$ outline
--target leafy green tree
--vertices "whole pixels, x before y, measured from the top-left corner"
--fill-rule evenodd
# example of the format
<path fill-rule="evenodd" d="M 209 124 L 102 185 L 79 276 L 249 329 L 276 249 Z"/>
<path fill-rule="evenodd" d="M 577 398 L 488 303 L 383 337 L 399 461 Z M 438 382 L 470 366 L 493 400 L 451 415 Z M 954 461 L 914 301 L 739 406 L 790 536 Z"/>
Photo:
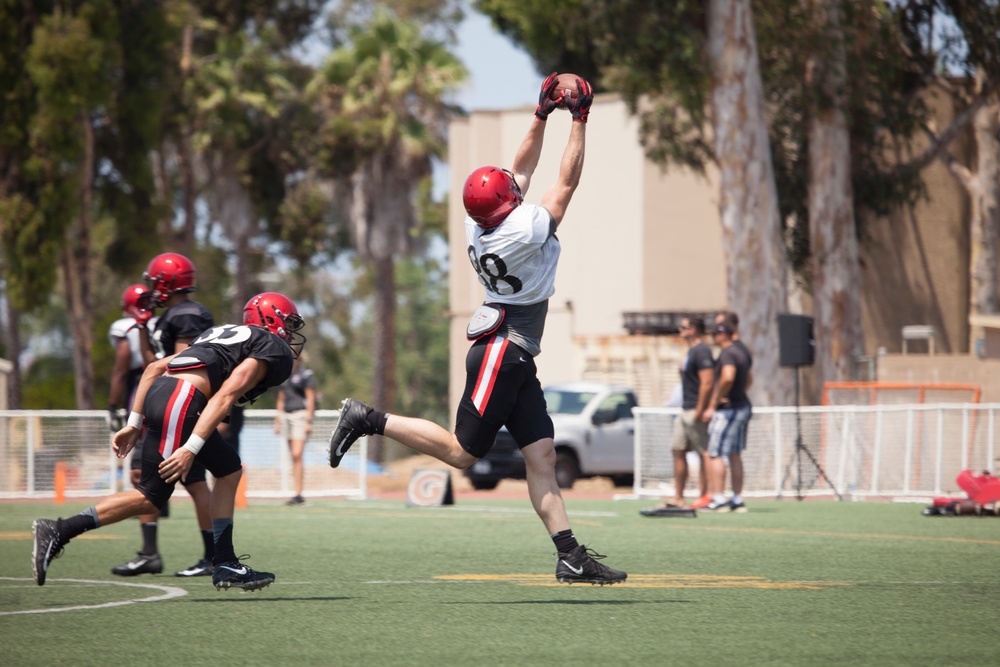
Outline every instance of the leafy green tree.
<path fill-rule="evenodd" d="M 783 1 L 753 4 L 754 32 L 758 45 L 779 214 L 776 224 L 783 225 L 791 267 L 817 303 L 817 330 L 830 343 L 820 348 L 820 370 L 827 379 L 846 376 L 861 345 L 857 242 L 865 237 L 864 220 L 913 203 L 922 192 L 918 162 L 905 159 L 910 140 L 927 122 L 927 111 L 918 97 L 929 79 L 928 68 L 939 61 L 913 37 L 933 34 L 937 12 L 965 13 L 963 44 L 973 44 L 967 53 L 985 60 L 996 48 L 995 3 L 971 1 L 886 3 L 875 0 Z M 636 0 L 556 0 L 542 5 L 524 0 L 477 0 L 473 5 L 493 19 L 495 25 L 530 52 L 541 72 L 571 70 L 593 78 L 600 88 L 619 91 L 640 121 L 641 139 L 649 156 L 664 165 L 677 164 L 698 170 L 710 161 L 725 164 L 709 137 L 726 131 L 709 101 L 720 83 L 710 73 L 714 58 L 709 48 L 711 12 L 737 10 L 741 2 L 695 2 L 647 3 Z M 773 325 L 773 310 L 754 306 L 731 288 L 729 298 L 755 331 L 768 331 Z M 954 138 L 966 117 L 942 134 Z M 730 286 L 747 283 L 738 277 L 730 279 Z"/>
<path fill-rule="evenodd" d="M 955 121 L 945 128 L 936 128 L 925 122 L 921 128 L 930 141 L 928 148 L 914 158 L 913 163 L 920 168 L 935 159 L 940 160 L 969 196 L 971 249 L 969 284 L 969 312 L 987 314 L 1000 313 L 1000 165 L 1000 95 L 1000 43 L 997 38 L 1000 33 L 1000 7 L 997 3 L 971 0 L 925 0 L 905 3 L 901 9 L 902 41 L 921 68 L 922 80 L 950 97 L 956 111 Z M 971 125 L 975 151 L 975 162 L 967 165 L 955 157 L 952 147 L 961 129 Z"/>
<path fill-rule="evenodd" d="M 412 234 L 417 220 L 414 198 L 417 186 L 431 175 L 431 159 L 444 156 L 447 120 L 456 112 L 442 98 L 466 78 L 465 68 L 440 41 L 424 37 L 416 24 L 399 20 L 387 11 L 378 11 L 369 24 L 351 30 L 349 44 L 336 49 L 318 71 L 309 91 L 325 117 L 318 141 L 319 159 L 325 174 L 338 180 L 338 199 L 349 222 L 352 239 L 361 259 L 372 263 L 375 281 L 373 402 L 386 409 L 394 409 L 396 309 L 396 281 L 394 260 L 418 248 L 420 239 Z M 376 445 L 371 453 L 373 460 L 381 460 L 381 450 Z"/>
<path fill-rule="evenodd" d="M 134 230 L 133 240 L 149 237 L 140 230 L 149 230 L 149 169 L 142 167 L 158 126 L 140 111 L 152 102 L 155 110 L 155 73 L 159 66 L 157 44 L 162 34 L 156 27 L 162 18 L 160 5 L 140 7 L 103 0 L 73 3 L 3 3 L 0 7 L 0 23 L 4 29 L 0 74 L 7 96 L 0 112 L 0 222 L 5 272 L 4 289 L 10 308 L 26 316 L 46 303 L 37 295 L 51 293 L 60 278 L 72 333 L 72 360 L 75 401 L 80 408 L 93 406 L 92 331 L 102 285 L 95 282 L 100 252 L 94 242 L 95 225 L 101 218 L 114 217 L 122 230 Z M 7 341 L 17 341 L 21 317 L 9 316 Z M 127 271 L 131 263 L 119 255 L 115 264 Z"/>

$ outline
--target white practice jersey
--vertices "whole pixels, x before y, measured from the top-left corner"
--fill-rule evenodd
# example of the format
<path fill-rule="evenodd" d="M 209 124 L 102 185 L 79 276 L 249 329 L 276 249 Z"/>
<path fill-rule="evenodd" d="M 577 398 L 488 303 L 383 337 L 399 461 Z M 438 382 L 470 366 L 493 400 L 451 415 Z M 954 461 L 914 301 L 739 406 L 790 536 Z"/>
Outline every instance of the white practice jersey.
<path fill-rule="evenodd" d="M 131 354 L 130 361 L 130 370 L 141 369 L 143 366 L 140 344 L 140 335 L 146 335 L 146 330 L 139 329 L 134 327 L 136 320 L 130 317 L 124 317 L 113 322 L 109 329 L 109 340 L 113 348 L 117 346 L 118 341 L 125 337 L 128 340 Z M 147 325 L 150 329 L 155 326 L 156 318 L 152 318 Z"/>
<path fill-rule="evenodd" d="M 486 291 L 486 301 L 499 304 L 529 305 L 546 301 L 555 291 L 555 274 L 561 250 L 560 244 L 555 235 L 555 223 L 548 210 L 540 206 L 526 203 L 519 206 L 497 227 L 483 230 L 468 216 L 465 222 L 469 257 Z"/>

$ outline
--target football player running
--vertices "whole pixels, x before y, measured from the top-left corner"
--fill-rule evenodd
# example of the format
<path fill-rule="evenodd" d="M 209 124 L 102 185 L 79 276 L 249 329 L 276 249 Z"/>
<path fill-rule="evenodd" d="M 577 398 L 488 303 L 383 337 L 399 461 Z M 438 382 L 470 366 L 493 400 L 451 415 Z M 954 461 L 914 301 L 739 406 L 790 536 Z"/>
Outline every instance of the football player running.
<path fill-rule="evenodd" d="M 554 432 L 533 359 L 538 354 L 561 246 L 555 234 L 580 180 L 584 162 L 586 130 L 593 94 L 589 82 L 578 78 L 578 98 L 551 97 L 558 79 L 553 73 L 542 84 L 538 105 L 528 133 L 517 152 L 511 170 L 489 165 L 475 170 L 464 183 L 463 202 L 468 215 L 465 222 L 469 258 L 485 289 L 485 301 L 473 316 L 466 333 L 474 341 L 468 353 L 466 387 L 457 412 L 456 428 L 453 434 L 431 421 L 382 412 L 350 397 L 343 401 L 340 420 L 330 439 L 330 465 L 336 468 L 353 442 L 363 435 L 381 434 L 460 469 L 467 468 L 488 453 L 501 426 L 506 425 L 524 454 L 530 501 L 556 546 L 558 557 L 555 575 L 558 581 L 568 583 L 615 584 L 626 580 L 627 574 L 599 563 L 600 555 L 576 542 L 555 476 Z M 548 115 L 561 103 L 572 114 L 571 132 L 561 160 L 558 181 L 546 191 L 539 206 L 523 202 L 540 157 Z"/>
<path fill-rule="evenodd" d="M 154 308 L 165 308 L 161 316 L 148 326 L 138 322 L 143 363 L 148 364 L 181 351 L 189 346 L 194 339 L 214 325 L 214 318 L 206 307 L 189 297 L 196 289 L 196 267 L 185 255 L 169 252 L 154 257 L 149 263 L 143 276 L 148 289 L 148 298 Z M 204 555 L 196 564 L 175 572 L 177 577 L 210 576 L 212 572 L 213 544 L 210 509 L 211 492 L 208 487 L 204 467 L 197 463 L 185 480 L 185 486 L 194 503 Z M 142 546 L 133 559 L 112 567 L 111 573 L 121 576 L 134 576 L 147 573 L 157 574 L 163 571 L 163 561 L 158 548 L 158 526 L 159 512 L 139 516 Z M 143 454 L 138 449 L 133 455 L 131 464 L 133 480 L 137 482 L 140 475 Z"/>
<path fill-rule="evenodd" d="M 44 585 L 49 564 L 72 538 L 84 532 L 134 516 L 155 512 L 167 502 L 177 483 L 189 475 L 195 461 L 206 467 L 216 479 L 211 504 L 211 525 L 214 538 L 213 583 L 217 589 L 234 587 L 252 591 L 266 587 L 276 579 L 272 573 L 256 571 L 239 562 L 232 540 L 235 497 L 242 470 L 240 456 L 216 429 L 234 404 L 252 402 L 270 387 L 278 386 L 287 379 L 306 338 L 299 332 L 304 323 L 292 301 L 282 294 L 267 291 L 252 298 L 244 308 L 243 325 L 218 325 L 200 335 L 186 350 L 150 364 L 143 373 L 126 426 L 115 435 L 113 448 L 119 457 L 126 456 L 142 435 L 142 476 L 138 488 L 109 496 L 82 512 L 65 520 L 36 519 L 32 524 L 34 545 L 32 563 L 35 583 Z"/>

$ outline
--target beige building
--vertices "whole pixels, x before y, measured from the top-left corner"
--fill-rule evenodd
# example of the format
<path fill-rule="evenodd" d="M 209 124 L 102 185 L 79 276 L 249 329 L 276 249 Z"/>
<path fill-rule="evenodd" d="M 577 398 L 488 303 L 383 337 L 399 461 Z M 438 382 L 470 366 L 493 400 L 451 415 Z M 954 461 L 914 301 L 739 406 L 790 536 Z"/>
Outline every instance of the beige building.
<path fill-rule="evenodd" d="M 622 314 L 640 312 L 713 312 L 727 307 L 717 176 L 711 166 L 704 177 L 675 167 L 666 172 L 646 159 L 638 140 L 638 123 L 615 94 L 596 97 L 588 128 L 587 157 L 581 182 L 558 233 L 563 250 L 540 356 L 536 359 L 542 384 L 575 379 L 607 380 L 636 386 L 642 406 L 661 405 L 677 380 L 677 364 L 686 350 L 675 336 L 627 336 Z M 914 381 L 954 381 L 977 374 L 972 371 L 947 372 L 978 360 L 969 358 L 968 277 L 969 256 L 968 201 L 963 191 L 941 165 L 933 164 L 924 171 L 929 196 L 911 211 L 864 222 L 861 251 L 865 353 L 878 360 L 879 379 Z M 469 315 L 481 301 L 484 293 L 466 257 L 461 190 L 468 173 L 482 165 L 509 166 L 530 124 L 533 106 L 493 111 L 479 111 L 452 123 L 450 130 L 449 240 L 452 259 L 450 397 L 453 415 L 464 386 L 464 360 L 468 346 L 464 332 Z M 555 179 L 571 121 L 568 113 L 557 112 L 550 117 L 541 159 L 526 199 L 536 203 Z M 908 358 L 902 356 L 904 326 L 927 325 L 934 330 L 935 360 L 928 362 L 926 341 L 912 341 Z M 953 115 L 944 97 L 928 96 L 942 125 Z M 966 164 L 971 154 L 967 141 L 955 143 L 953 153 Z M 808 307 L 790 306 L 792 312 L 808 312 Z M 929 363 L 943 369 L 935 372 L 920 365 Z M 808 368 L 802 378 L 810 385 Z M 953 354 L 964 358 L 957 366 Z"/>
<path fill-rule="evenodd" d="M 715 174 L 704 177 L 677 169 L 665 173 L 645 158 L 638 141 L 637 122 L 616 95 L 596 97 L 587 132 L 586 160 L 582 179 L 558 232 L 563 251 L 540 354 L 536 360 L 542 384 L 585 378 L 635 383 L 633 364 L 647 364 L 652 351 L 668 365 L 663 377 L 664 387 L 639 388 L 643 403 L 659 403 L 676 381 L 676 362 L 681 353 L 675 341 L 659 341 L 649 337 L 626 337 L 622 313 L 640 311 L 713 311 L 726 306 L 725 279 Z M 468 347 L 464 331 L 471 312 L 482 302 L 484 291 L 466 258 L 461 190 L 468 173 L 483 165 L 509 166 L 532 121 L 533 106 L 506 110 L 477 112 L 452 124 L 449 139 L 450 188 L 449 239 L 452 260 L 450 404 L 455 408 L 464 387 L 464 360 Z M 541 159 L 525 199 L 537 203 L 557 176 L 559 163 L 572 122 L 568 113 L 558 112 L 549 118 Z"/>

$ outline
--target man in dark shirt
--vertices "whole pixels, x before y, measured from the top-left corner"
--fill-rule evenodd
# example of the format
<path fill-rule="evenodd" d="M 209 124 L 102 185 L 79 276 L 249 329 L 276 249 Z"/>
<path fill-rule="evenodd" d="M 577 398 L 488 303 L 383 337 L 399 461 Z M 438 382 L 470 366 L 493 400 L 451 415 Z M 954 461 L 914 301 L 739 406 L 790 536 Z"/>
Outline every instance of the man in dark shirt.
<path fill-rule="evenodd" d="M 736 345 L 733 340 L 734 331 L 727 323 L 714 325 L 713 334 L 715 342 L 722 349 L 716 364 L 716 380 L 709 407 L 703 417 L 709 424 L 708 468 L 709 492 L 713 499 L 703 509 L 709 511 L 726 511 L 745 512 L 746 508 L 741 496 L 743 471 L 741 454 L 746 443 L 745 430 L 751 414 L 751 406 L 746 392 L 752 381 L 750 356 L 741 345 Z M 734 483 L 734 497 L 727 501 L 725 494 L 725 476 L 727 459 L 732 472 Z"/>
<path fill-rule="evenodd" d="M 249 301 L 244 310 L 243 325 L 224 325 L 207 330 L 182 352 L 151 363 L 143 373 L 126 426 L 115 435 L 113 448 L 120 458 L 126 456 L 142 434 L 142 475 L 139 487 L 106 497 L 95 506 L 65 520 L 36 519 L 32 525 L 34 541 L 32 564 L 36 584 L 44 585 L 49 563 L 73 537 L 92 529 L 158 510 L 167 502 L 178 481 L 188 476 L 196 459 L 216 477 L 211 522 L 214 539 L 213 583 L 217 589 L 235 587 L 247 590 L 262 589 L 274 581 L 274 574 L 254 571 L 239 562 L 232 543 L 234 499 L 242 472 L 241 458 L 216 429 L 234 403 L 253 401 L 270 387 L 281 385 L 290 375 L 293 363 L 305 340 L 297 331 L 304 325 L 293 303 L 281 293 L 262 293 Z"/>
<path fill-rule="evenodd" d="M 700 491 L 699 498 L 691 507 L 703 507 L 709 503 L 706 468 L 707 464 L 708 424 L 701 418 L 708 407 L 713 387 L 715 361 L 711 349 L 703 340 L 706 333 L 704 319 L 696 317 L 684 317 L 680 323 L 679 332 L 687 344 L 689 349 L 680 369 L 682 413 L 675 422 L 671 440 L 674 465 L 675 491 L 673 501 L 653 509 L 666 509 L 685 506 L 684 493 L 689 474 L 689 469 L 687 457 L 688 452 L 695 452 L 701 459 L 699 482 Z"/>
<path fill-rule="evenodd" d="M 286 504 L 290 506 L 299 506 L 305 503 L 303 495 L 304 483 L 304 449 L 311 433 L 316 405 L 316 395 L 314 375 L 313 371 L 306 367 L 303 359 L 299 359 L 289 379 L 278 388 L 278 394 L 274 430 L 287 442 L 292 460 L 293 479 L 296 493 Z"/>

